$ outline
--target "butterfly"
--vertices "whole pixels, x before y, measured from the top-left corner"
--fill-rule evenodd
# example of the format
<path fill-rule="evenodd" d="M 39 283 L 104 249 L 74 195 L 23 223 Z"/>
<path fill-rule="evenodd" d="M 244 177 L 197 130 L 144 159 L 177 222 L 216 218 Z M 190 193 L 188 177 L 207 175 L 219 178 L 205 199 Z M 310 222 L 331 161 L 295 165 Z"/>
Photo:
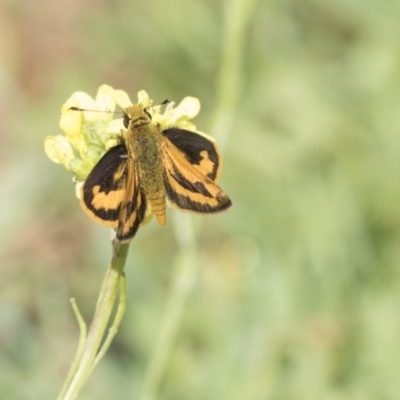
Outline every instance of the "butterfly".
<path fill-rule="evenodd" d="M 80 200 L 83 210 L 96 222 L 115 229 L 117 241 L 127 242 L 132 239 L 143 222 L 148 211 L 152 212 L 161 225 L 166 224 L 166 204 L 184 211 L 207 214 L 217 213 L 229 209 L 232 205 L 231 200 L 217 184 L 221 169 L 221 156 L 215 143 L 210 139 L 196 132 L 175 127 L 162 130 L 158 124 L 154 123 L 148 109 L 139 103 L 125 108 L 123 123 L 126 131 L 121 134 L 120 143 L 108 150 L 91 171 L 82 185 Z M 73 110 L 84 111 L 73 106 Z"/>

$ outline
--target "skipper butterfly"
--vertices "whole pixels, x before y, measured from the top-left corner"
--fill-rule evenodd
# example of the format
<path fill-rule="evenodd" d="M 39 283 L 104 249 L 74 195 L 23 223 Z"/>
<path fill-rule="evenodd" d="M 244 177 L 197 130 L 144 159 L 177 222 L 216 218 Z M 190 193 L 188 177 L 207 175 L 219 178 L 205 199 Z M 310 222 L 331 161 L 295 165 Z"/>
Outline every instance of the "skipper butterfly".
<path fill-rule="evenodd" d="M 196 132 L 175 127 L 162 130 L 159 125 L 154 123 L 148 110 L 139 103 L 125 108 L 123 122 L 127 131 L 122 133 L 118 145 L 109 149 L 94 167 L 85 180 L 81 189 L 81 207 L 95 222 L 114 228 L 116 232 L 116 239 L 124 243 L 132 239 L 143 222 L 148 209 L 154 214 L 161 225 L 166 224 L 166 204 L 184 211 L 208 214 L 224 211 L 232 206 L 231 200 L 217 184 L 221 169 L 221 157 L 216 145 L 211 139 Z M 76 107 L 71 107 L 72 110 L 85 111 Z"/>

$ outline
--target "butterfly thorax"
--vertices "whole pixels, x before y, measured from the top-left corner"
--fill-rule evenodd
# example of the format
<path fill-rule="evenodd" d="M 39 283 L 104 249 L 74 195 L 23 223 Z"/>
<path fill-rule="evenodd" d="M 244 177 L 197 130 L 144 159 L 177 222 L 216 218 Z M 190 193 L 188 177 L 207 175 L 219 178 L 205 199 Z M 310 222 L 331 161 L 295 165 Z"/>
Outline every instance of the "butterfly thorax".
<path fill-rule="evenodd" d="M 142 110 L 141 114 L 139 110 L 131 110 L 138 112 L 128 115 L 132 118 L 128 127 L 127 138 L 128 147 L 132 147 L 128 151 L 134 158 L 139 177 L 140 186 L 144 193 L 153 213 L 155 214 L 160 224 L 166 223 L 165 204 L 165 187 L 163 177 L 163 169 L 160 130 L 156 125 L 152 123 L 150 117 Z"/>

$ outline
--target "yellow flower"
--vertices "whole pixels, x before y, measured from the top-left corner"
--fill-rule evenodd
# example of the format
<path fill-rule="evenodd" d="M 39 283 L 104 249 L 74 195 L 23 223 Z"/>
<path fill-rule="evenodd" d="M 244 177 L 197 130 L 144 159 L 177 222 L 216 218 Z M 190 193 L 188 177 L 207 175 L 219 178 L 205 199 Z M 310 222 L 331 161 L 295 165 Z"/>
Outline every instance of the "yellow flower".
<path fill-rule="evenodd" d="M 50 136 L 46 137 L 44 145 L 46 154 L 53 162 L 61 164 L 69 171 L 74 174 L 75 188 L 77 197 L 80 198 L 80 190 L 87 176 L 100 159 L 108 150 L 121 142 L 119 138 L 127 132 L 123 124 L 123 118 L 114 118 L 115 114 L 122 112 L 115 111 L 117 105 L 123 110 L 132 105 L 131 101 L 127 93 L 121 90 L 114 90 L 111 86 L 103 85 L 99 88 L 95 99 L 83 92 L 76 92 L 62 105 L 61 112 L 60 127 L 65 135 Z M 200 103 L 198 99 L 191 97 L 185 97 L 177 107 L 170 101 L 161 114 L 161 105 L 152 106 L 152 101 L 147 93 L 143 90 L 138 93 L 138 103 L 143 105 L 152 116 L 152 121 L 159 126 L 161 131 L 173 127 L 194 131 L 208 137 L 201 132 L 196 131 L 196 126 L 188 121 L 199 113 Z M 149 213 L 145 218 L 144 225 L 150 221 L 152 214 L 149 209 Z M 71 109 L 73 107 L 83 111 Z"/>
<path fill-rule="evenodd" d="M 133 104 L 126 92 L 121 90 L 116 90 L 106 84 L 99 87 L 95 100 L 85 92 L 74 92 L 61 109 L 60 127 L 65 135 L 49 136 L 45 139 L 45 151 L 47 155 L 53 162 L 61 164 L 68 170 L 74 174 L 76 183 L 83 181 L 106 151 L 119 143 L 120 136 L 124 134 L 123 118 L 114 119 L 115 111 L 117 104 L 123 110 Z M 162 114 L 160 105 L 152 106 L 152 101 L 147 93 L 143 90 L 138 93 L 138 103 L 148 108 L 148 112 L 152 115 L 153 122 L 159 125 L 161 130 L 173 127 L 196 131 L 196 126 L 188 121 L 199 113 L 200 103 L 198 99 L 191 97 L 185 97 L 176 108 L 173 102 L 169 102 Z M 72 106 L 86 111 L 70 110 Z"/>

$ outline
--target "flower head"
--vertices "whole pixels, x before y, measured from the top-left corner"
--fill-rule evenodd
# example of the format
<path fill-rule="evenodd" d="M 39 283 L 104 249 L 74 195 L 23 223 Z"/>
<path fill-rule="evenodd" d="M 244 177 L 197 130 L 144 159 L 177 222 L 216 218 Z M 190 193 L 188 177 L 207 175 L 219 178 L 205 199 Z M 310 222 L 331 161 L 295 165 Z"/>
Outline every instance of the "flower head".
<path fill-rule="evenodd" d="M 82 182 L 106 151 L 120 142 L 119 138 L 125 131 L 122 118 L 114 119 L 115 111 L 117 104 L 123 110 L 133 104 L 127 93 L 121 90 L 116 90 L 109 86 L 103 84 L 99 88 L 95 99 L 83 92 L 75 92 L 64 104 L 61 109 L 60 127 L 65 135 L 49 136 L 45 138 L 45 151 L 47 155 L 53 162 L 61 164 L 74 175 L 76 184 Z M 161 114 L 161 105 L 152 106 L 152 101 L 147 93 L 143 90 L 138 93 L 138 103 L 148 108 L 148 112 L 152 115 L 152 121 L 160 126 L 161 130 L 174 126 L 189 130 L 196 131 L 196 126 L 188 121 L 199 113 L 200 103 L 198 99 L 191 97 L 185 97 L 176 108 L 172 101 L 165 107 L 165 111 Z M 86 111 L 70 110 L 72 106 Z"/>

